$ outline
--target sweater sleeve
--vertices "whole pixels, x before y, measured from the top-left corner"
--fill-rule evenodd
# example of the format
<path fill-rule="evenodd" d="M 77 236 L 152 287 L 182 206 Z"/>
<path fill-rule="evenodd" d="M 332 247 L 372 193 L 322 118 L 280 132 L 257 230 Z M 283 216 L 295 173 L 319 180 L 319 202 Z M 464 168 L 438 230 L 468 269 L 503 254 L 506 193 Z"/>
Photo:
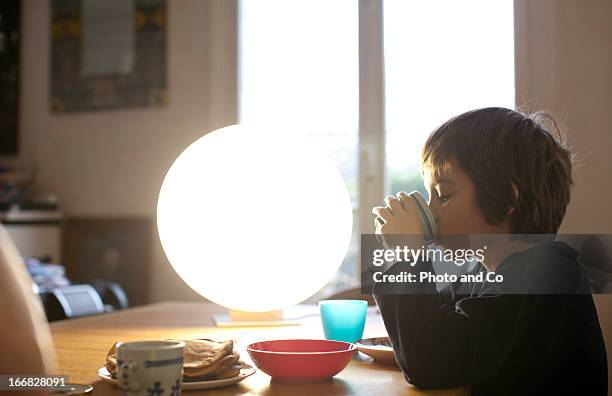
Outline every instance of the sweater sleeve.
<path fill-rule="evenodd" d="M 465 384 L 472 358 L 472 324 L 465 315 L 455 312 L 443 302 L 440 295 L 390 294 L 374 294 L 382 316 L 398 362 L 408 382 L 422 388 L 451 387 Z"/>
<path fill-rule="evenodd" d="M 505 295 L 473 297 L 464 298 L 455 304 L 436 292 L 420 294 L 382 294 L 374 288 L 374 297 L 379 308 L 395 352 L 396 358 L 408 382 L 422 388 L 456 387 L 462 385 L 486 384 L 504 377 L 516 378 L 515 368 L 507 365 L 513 356 L 521 360 L 520 370 L 529 371 L 529 362 L 535 362 L 551 351 L 565 314 L 567 296 L 553 296 Z"/>

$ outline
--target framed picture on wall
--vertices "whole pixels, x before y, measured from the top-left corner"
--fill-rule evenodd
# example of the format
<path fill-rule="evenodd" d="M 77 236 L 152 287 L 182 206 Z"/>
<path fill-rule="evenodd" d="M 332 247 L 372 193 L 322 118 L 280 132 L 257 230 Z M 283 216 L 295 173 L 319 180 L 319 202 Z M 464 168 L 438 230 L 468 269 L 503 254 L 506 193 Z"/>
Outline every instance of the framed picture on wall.
<path fill-rule="evenodd" d="M 166 0 L 53 0 L 51 10 L 51 57 L 50 100 L 52 113 L 65 113 L 138 107 L 164 106 L 167 101 L 167 64 L 166 59 L 167 37 L 167 13 Z"/>

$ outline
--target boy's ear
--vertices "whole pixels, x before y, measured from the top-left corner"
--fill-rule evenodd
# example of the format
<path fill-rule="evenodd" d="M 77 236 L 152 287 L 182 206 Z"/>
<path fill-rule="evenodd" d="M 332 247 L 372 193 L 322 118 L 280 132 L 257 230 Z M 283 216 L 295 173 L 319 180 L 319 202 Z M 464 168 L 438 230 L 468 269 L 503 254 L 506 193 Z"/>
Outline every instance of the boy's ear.
<path fill-rule="evenodd" d="M 516 209 L 516 203 L 518 200 L 519 196 L 518 189 L 515 183 L 512 183 L 512 188 L 514 199 L 515 204 L 512 205 L 508 208 L 507 213 L 508 216 L 513 213 Z"/>

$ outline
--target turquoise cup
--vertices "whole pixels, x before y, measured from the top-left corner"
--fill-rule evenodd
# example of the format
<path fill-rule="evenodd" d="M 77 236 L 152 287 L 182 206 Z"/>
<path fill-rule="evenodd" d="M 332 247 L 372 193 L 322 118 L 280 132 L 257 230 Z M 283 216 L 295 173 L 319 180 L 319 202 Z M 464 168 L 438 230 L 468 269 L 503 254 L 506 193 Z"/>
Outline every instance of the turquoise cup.
<path fill-rule="evenodd" d="M 326 339 L 354 343 L 362 338 L 364 329 L 367 309 L 367 301 L 363 300 L 326 300 L 318 302 L 325 336 Z"/>

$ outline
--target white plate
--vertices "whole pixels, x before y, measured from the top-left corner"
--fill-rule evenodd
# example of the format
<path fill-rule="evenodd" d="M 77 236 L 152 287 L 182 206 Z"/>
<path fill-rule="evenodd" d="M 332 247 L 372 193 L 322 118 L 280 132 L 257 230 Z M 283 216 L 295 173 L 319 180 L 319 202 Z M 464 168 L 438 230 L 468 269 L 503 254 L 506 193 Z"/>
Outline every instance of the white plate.
<path fill-rule="evenodd" d="M 388 337 L 380 337 L 376 338 L 362 339 L 356 343 L 359 351 L 373 358 L 380 363 L 397 365 L 397 364 L 391 343 Z"/>
<path fill-rule="evenodd" d="M 182 389 L 185 390 L 193 390 L 217 388 L 234 384 L 240 382 L 256 372 L 256 368 L 252 367 L 251 368 L 241 369 L 240 373 L 238 376 L 230 378 L 218 380 L 199 381 L 189 382 L 183 382 Z M 118 381 L 111 376 L 106 367 L 101 367 L 97 373 L 100 378 L 106 382 L 118 385 Z"/>

